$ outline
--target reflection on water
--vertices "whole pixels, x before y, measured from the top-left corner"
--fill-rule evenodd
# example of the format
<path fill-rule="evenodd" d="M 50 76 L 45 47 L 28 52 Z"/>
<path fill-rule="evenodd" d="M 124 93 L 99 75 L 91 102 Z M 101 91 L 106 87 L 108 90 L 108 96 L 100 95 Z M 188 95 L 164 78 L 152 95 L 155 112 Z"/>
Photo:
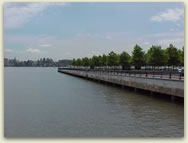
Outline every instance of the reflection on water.
<path fill-rule="evenodd" d="M 184 134 L 184 109 L 183 105 L 159 99 L 154 99 L 150 96 L 146 96 L 126 90 L 101 84 L 71 76 L 59 73 L 58 73 L 56 68 L 5 68 L 5 119 L 5 137 L 80 137 L 145 137 L 165 137 L 169 136 L 174 137 L 182 137 Z"/>

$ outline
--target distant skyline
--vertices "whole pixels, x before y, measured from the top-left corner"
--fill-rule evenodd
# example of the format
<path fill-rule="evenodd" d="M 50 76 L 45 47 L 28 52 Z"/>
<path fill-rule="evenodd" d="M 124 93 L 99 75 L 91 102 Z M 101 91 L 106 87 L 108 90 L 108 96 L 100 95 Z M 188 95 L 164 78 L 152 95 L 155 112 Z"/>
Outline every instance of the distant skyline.
<path fill-rule="evenodd" d="M 9 3 L 4 3 L 4 57 L 9 58 L 16 58 L 21 60 L 25 60 L 29 59 L 34 60 L 44 57 L 52 58 L 55 60 L 88 57 L 101 54 L 108 53 L 112 51 L 119 53 L 126 50 L 130 55 L 133 48 L 136 44 L 140 45 L 145 52 L 153 45 L 160 45 L 165 49 L 171 43 L 180 49 L 184 46 L 184 2 L 174 2 L 140 3 L 136 2 L 132 3 L 124 2 L 117 2 L 109 3 L 111 2 L 97 3 L 92 2 L 84 3 L 62 3 L 33 3 L 15 2 Z"/>

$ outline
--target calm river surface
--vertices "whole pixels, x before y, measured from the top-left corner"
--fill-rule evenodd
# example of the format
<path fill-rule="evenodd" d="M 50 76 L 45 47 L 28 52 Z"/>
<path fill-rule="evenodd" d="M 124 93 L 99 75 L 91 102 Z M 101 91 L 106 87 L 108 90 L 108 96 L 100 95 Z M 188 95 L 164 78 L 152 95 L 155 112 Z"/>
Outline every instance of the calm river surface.
<path fill-rule="evenodd" d="M 183 105 L 142 95 L 134 92 L 119 88 L 97 83 L 57 72 L 57 68 L 51 68 L 17 67 L 6 67 L 4 70 L 4 84 L 5 90 L 4 101 L 4 127 L 5 137 L 165 137 L 169 136 L 174 137 L 180 137 L 184 136 L 184 109 Z"/>

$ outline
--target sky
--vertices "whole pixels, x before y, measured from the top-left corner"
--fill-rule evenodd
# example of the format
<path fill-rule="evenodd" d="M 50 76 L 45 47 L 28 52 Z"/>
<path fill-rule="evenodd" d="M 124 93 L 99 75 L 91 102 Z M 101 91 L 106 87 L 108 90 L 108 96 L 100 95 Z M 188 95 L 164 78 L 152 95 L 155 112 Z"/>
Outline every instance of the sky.
<path fill-rule="evenodd" d="M 111 51 L 118 53 L 125 51 L 131 55 L 133 49 L 136 44 L 140 45 L 143 50 L 146 51 L 153 45 L 160 45 L 164 50 L 171 43 L 180 49 L 184 46 L 184 2 L 159 3 L 161 2 L 142 3 L 134 2 L 135 3 L 121 2 L 102 2 L 104 3 L 90 2 L 86 3 L 82 2 L 75 2 L 69 3 L 65 2 L 57 3 L 49 3 L 45 2 L 41 3 L 8 2 L 4 4 L 4 57 L 9 58 L 16 58 L 20 60 L 36 60 L 45 57 L 52 58 L 55 60 L 91 57 L 94 55 L 98 55 L 107 54 Z"/>

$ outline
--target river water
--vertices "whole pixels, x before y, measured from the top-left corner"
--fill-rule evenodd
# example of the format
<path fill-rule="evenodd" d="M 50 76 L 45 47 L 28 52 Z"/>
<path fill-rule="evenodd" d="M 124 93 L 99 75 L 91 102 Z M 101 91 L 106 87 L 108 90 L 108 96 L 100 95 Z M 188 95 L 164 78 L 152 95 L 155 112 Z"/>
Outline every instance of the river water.
<path fill-rule="evenodd" d="M 57 68 L 53 68 L 15 67 L 5 67 L 4 72 L 4 131 L 5 137 L 169 137 L 184 137 L 184 105 L 168 101 L 147 96 L 131 91 L 86 80 L 57 72 Z"/>

